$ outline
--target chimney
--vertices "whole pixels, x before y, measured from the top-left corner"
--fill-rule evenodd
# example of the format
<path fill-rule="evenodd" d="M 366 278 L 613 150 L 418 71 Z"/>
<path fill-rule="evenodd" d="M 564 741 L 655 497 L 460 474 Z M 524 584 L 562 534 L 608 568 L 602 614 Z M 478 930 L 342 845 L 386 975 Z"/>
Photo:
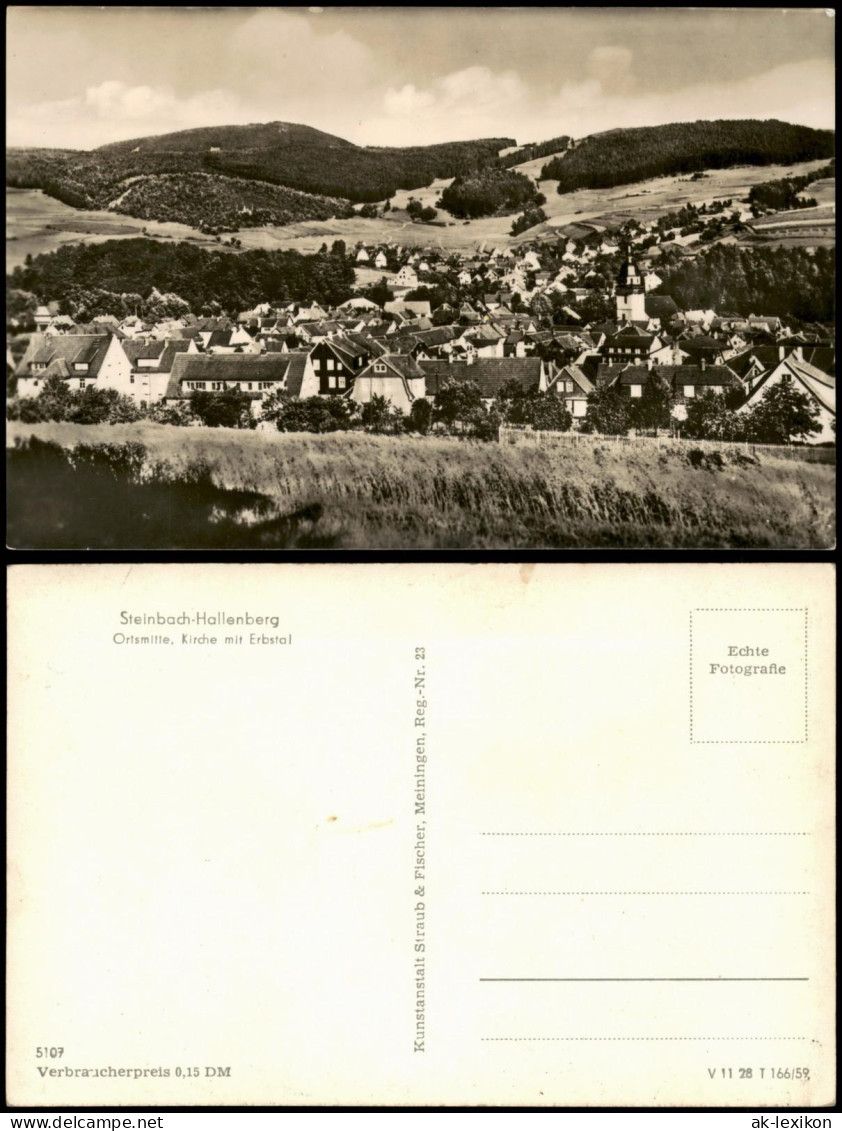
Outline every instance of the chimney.
<path fill-rule="evenodd" d="M 786 352 L 784 345 L 779 345 L 778 352 L 779 360 L 784 360 Z"/>
<path fill-rule="evenodd" d="M 647 358 L 646 365 L 648 371 L 651 372 L 653 368 L 653 361 L 651 357 Z"/>
<path fill-rule="evenodd" d="M 705 371 L 706 367 L 706 360 L 703 356 L 700 360 L 700 366 L 702 371 Z"/>
<path fill-rule="evenodd" d="M 473 365 L 475 357 L 474 351 L 469 351 L 466 357 L 466 361 L 468 365 Z"/>

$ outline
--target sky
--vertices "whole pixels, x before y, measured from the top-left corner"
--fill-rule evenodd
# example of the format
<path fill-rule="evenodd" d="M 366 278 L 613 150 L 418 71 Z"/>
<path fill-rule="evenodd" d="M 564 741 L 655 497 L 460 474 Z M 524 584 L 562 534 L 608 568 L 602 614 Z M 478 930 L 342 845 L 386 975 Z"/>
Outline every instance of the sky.
<path fill-rule="evenodd" d="M 201 126 L 276 121 L 302 123 L 367 145 L 412 145 L 484 137 L 510 137 L 520 144 L 566 134 L 576 137 L 612 128 L 714 118 L 775 118 L 825 129 L 834 127 L 834 15 L 829 9 L 311 7 L 307 8 L 186 8 L 7 7 L 7 144 L 88 149 L 109 142 Z"/>

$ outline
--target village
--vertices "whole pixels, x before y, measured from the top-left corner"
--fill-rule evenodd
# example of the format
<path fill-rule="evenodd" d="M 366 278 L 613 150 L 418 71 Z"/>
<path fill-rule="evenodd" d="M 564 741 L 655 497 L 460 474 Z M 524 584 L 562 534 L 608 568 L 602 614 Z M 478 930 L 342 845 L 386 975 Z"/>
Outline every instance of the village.
<path fill-rule="evenodd" d="M 344 252 L 354 265 L 357 284 L 353 296 L 335 308 L 299 302 L 204 317 L 187 313 L 155 320 L 107 315 L 79 326 L 54 303 L 38 306 L 23 356 L 7 353 L 7 368 L 21 420 L 28 416 L 27 404 L 60 382 L 65 391 L 110 390 L 131 402 L 139 412 L 169 423 L 198 423 L 187 411 L 197 394 L 240 394 L 248 403 L 247 424 L 262 428 L 276 426 L 278 404 L 315 398 L 344 400 L 353 413 L 373 404 L 396 418 L 413 416 L 413 406 L 425 401 L 432 414 L 443 389 L 470 383 L 487 411 L 507 398 L 553 394 L 569 416 L 546 427 L 607 432 L 594 408 L 600 392 L 609 388 L 635 406 L 655 382 L 670 393 L 669 428 L 679 434 L 692 402 L 712 392 L 725 395 L 735 412 L 750 412 L 770 389 L 782 383 L 806 396 L 816 422 L 807 442 L 835 443 L 835 343 L 833 327 L 816 323 L 792 327 L 779 316 L 708 309 L 683 309 L 664 289 L 653 247 L 657 238 L 689 251 L 701 225 L 689 233 L 631 222 L 622 232 L 591 232 L 587 238 L 528 244 L 508 250 L 480 244 L 472 255 L 448 254 L 437 248 L 415 249 L 361 244 Z"/>

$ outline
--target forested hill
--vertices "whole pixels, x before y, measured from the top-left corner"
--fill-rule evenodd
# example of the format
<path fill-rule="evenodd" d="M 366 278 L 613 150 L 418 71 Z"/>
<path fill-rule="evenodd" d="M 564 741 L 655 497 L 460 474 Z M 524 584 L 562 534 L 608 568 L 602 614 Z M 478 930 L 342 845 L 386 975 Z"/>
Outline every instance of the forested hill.
<path fill-rule="evenodd" d="M 565 193 L 581 188 L 606 188 L 656 177 L 743 165 L 787 164 L 831 157 L 834 152 L 834 132 L 794 125 L 776 120 L 749 120 L 706 121 L 614 130 L 586 137 L 564 155 L 548 162 L 542 169 L 541 178 L 559 180 L 558 193 Z"/>
<path fill-rule="evenodd" d="M 499 150 L 515 144 L 512 138 L 492 138 L 427 146 L 390 148 L 363 147 L 306 126 L 275 122 L 259 125 L 202 128 L 112 144 L 90 151 L 16 149 L 7 152 L 7 186 L 38 188 L 78 208 L 103 208 L 119 197 L 130 178 L 203 173 L 267 183 L 322 196 L 360 202 L 383 201 L 399 189 L 414 189 L 428 185 L 433 179 L 467 175 L 496 163 Z"/>

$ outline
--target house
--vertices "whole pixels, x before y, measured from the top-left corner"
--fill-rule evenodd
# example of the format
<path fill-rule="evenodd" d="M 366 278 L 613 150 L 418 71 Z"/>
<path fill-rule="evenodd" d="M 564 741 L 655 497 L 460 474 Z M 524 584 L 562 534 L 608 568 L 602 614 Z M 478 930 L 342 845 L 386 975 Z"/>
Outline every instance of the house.
<path fill-rule="evenodd" d="M 259 352 L 260 348 L 245 328 L 237 327 L 233 329 L 215 329 L 208 331 L 200 331 L 199 338 L 203 349 L 208 353 L 222 353 Z"/>
<path fill-rule="evenodd" d="M 457 277 L 458 282 L 461 286 L 466 287 L 471 285 L 473 278 L 469 270 L 462 270 Z"/>
<path fill-rule="evenodd" d="M 388 266 L 388 260 L 384 251 L 381 250 L 377 252 L 374 261 L 374 266 L 378 269 L 386 269 Z"/>
<path fill-rule="evenodd" d="M 633 324 L 626 323 L 617 333 L 607 336 L 603 347 L 606 358 L 610 363 L 633 363 L 648 359 L 653 353 L 662 348 L 663 343 L 658 337 L 649 333 Z"/>
<path fill-rule="evenodd" d="M 647 294 L 663 284 L 663 280 L 655 271 L 647 271 L 643 278 L 644 289 Z"/>
<path fill-rule="evenodd" d="M 250 399 L 252 415 L 261 416 L 263 400 L 272 393 L 283 391 L 296 398 L 308 397 L 318 394 L 318 382 L 309 357 L 305 352 L 273 353 L 259 356 L 250 354 L 225 354 L 209 355 L 179 354 L 174 362 L 165 396 L 167 403 L 178 403 L 187 400 L 193 392 L 222 392 L 236 388 Z"/>
<path fill-rule="evenodd" d="M 381 308 L 374 302 L 366 297 L 358 296 L 348 300 L 339 307 L 340 310 L 348 310 L 352 311 L 365 310 L 373 310 L 377 311 Z"/>
<path fill-rule="evenodd" d="M 596 388 L 582 369 L 574 364 L 569 364 L 555 371 L 552 377 L 548 379 L 547 390 L 555 393 L 564 400 L 565 406 L 576 421 L 586 416 L 588 395 Z"/>
<path fill-rule="evenodd" d="M 127 387 L 118 388 L 119 392 L 129 396 L 140 405 L 154 404 L 163 399 L 166 394 L 173 365 L 177 356 L 183 354 L 198 356 L 199 352 L 194 341 L 189 339 L 170 339 L 146 342 L 132 341 L 123 343 L 123 350 L 130 362 L 131 370 Z"/>
<path fill-rule="evenodd" d="M 39 305 L 36 309 L 33 316 L 37 332 L 45 332 L 52 324 L 54 316 L 46 305 Z"/>
<path fill-rule="evenodd" d="M 686 404 L 707 389 L 722 393 L 742 390 L 742 384 L 735 374 L 726 366 L 632 365 L 619 368 L 616 372 L 610 374 L 601 367 L 597 379 L 597 385 L 610 384 L 632 400 L 642 397 L 645 385 L 652 379 L 660 378 L 669 385 L 674 400 L 673 415 L 680 420 L 686 419 Z"/>
<path fill-rule="evenodd" d="M 418 286 L 418 276 L 414 267 L 409 264 L 404 264 L 396 274 L 393 281 L 395 285 L 410 288 Z"/>
<path fill-rule="evenodd" d="M 723 354 L 728 348 L 728 341 L 721 341 L 707 334 L 701 334 L 690 337 L 682 338 L 681 347 L 691 360 L 698 364 L 705 362 L 710 365 L 718 365 L 723 363 Z"/>
<path fill-rule="evenodd" d="M 703 361 L 698 365 L 664 366 L 652 371 L 661 373 L 672 385 L 674 401 L 672 415 L 679 420 L 686 419 L 687 404 L 708 390 L 718 393 L 742 393 L 743 385 L 739 378 L 728 366 L 719 364 L 710 365 Z"/>
<path fill-rule="evenodd" d="M 365 263 L 369 262 L 370 257 L 364 246 L 358 249 L 355 259 L 357 263 Z"/>
<path fill-rule="evenodd" d="M 425 375 L 418 362 L 410 356 L 394 353 L 390 353 L 372 361 L 357 377 L 350 394 L 351 399 L 360 404 L 369 403 L 375 395 L 383 397 L 404 414 L 408 414 L 414 401 L 426 396 Z"/>
<path fill-rule="evenodd" d="M 343 395 L 353 384 L 354 380 L 370 359 L 371 352 L 358 342 L 341 335 L 321 339 L 310 351 L 309 356 L 318 380 L 318 394 L 326 396 Z"/>
<path fill-rule="evenodd" d="M 131 365 L 120 340 L 114 335 L 56 335 L 36 333 L 31 335 L 28 346 L 15 371 L 18 395 L 22 397 L 36 397 L 42 392 L 46 381 L 53 376 L 61 377 L 72 391 L 80 391 L 92 386 L 100 388 L 113 388 L 125 393 L 130 387 Z"/>
<path fill-rule="evenodd" d="M 483 400 L 488 404 L 492 402 L 503 385 L 510 381 L 517 381 L 525 391 L 539 390 L 546 386 L 546 376 L 543 362 L 539 357 L 526 358 L 477 358 L 464 361 L 423 361 L 418 362 L 426 378 L 426 397 L 433 400 L 440 389 L 446 382 L 461 381 L 473 381 L 479 386 Z"/>
<path fill-rule="evenodd" d="M 393 300 L 386 303 L 384 307 L 384 311 L 390 314 L 403 316 L 409 314 L 420 317 L 431 318 L 431 306 L 429 300 L 411 300 L 407 301 L 397 300 Z"/>
<path fill-rule="evenodd" d="M 478 357 L 504 357 L 505 334 L 486 324 L 466 330 L 458 341 L 465 345 L 467 353 L 473 352 Z"/>
<path fill-rule="evenodd" d="M 738 411 L 748 411 L 756 405 L 767 390 L 780 383 L 790 383 L 801 392 L 806 394 L 819 411 L 820 432 L 808 438 L 807 442 L 814 444 L 835 442 L 835 380 L 821 370 L 800 358 L 795 354 L 790 354 L 755 380 L 748 398 Z"/>

